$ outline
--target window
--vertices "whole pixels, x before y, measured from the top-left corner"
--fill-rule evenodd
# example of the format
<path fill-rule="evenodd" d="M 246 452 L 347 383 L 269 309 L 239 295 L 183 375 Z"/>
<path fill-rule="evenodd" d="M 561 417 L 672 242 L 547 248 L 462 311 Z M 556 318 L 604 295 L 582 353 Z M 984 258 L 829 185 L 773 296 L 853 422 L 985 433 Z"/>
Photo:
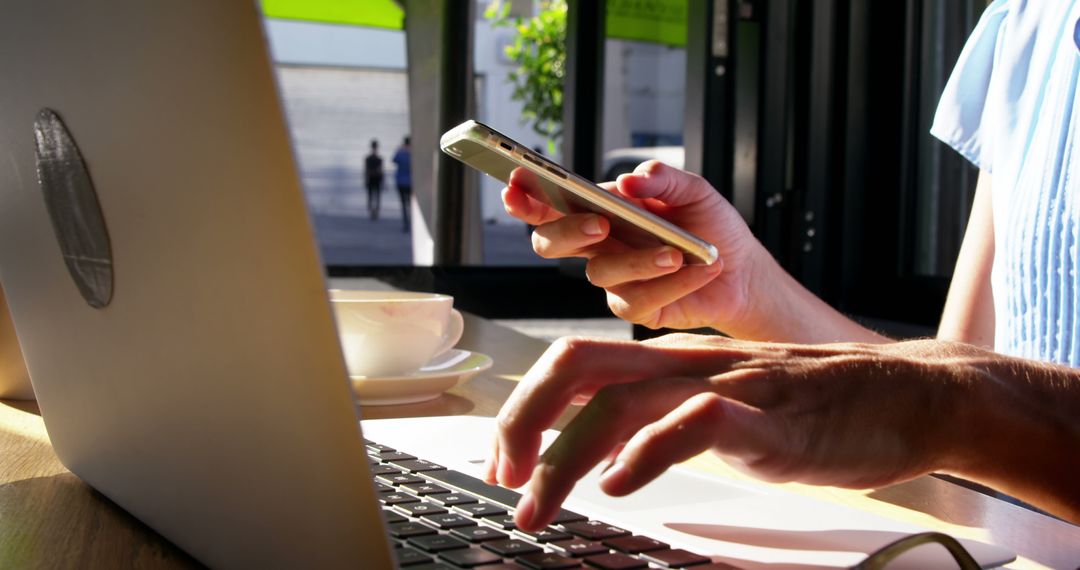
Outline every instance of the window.
<path fill-rule="evenodd" d="M 405 216 L 410 207 L 409 196 L 399 191 L 395 154 L 409 134 L 409 103 L 405 36 L 401 26 L 402 10 L 388 0 L 385 6 L 367 6 L 364 11 L 323 11 L 327 4 L 268 0 L 263 3 L 271 50 L 297 163 L 323 259 L 327 265 L 412 265 L 412 242 Z"/>
<path fill-rule="evenodd" d="M 687 23 L 687 6 L 685 1 L 652 2 L 636 2 L 624 0 L 609 0 L 607 4 L 604 73 L 605 94 L 604 102 L 601 179 L 614 180 L 618 175 L 632 171 L 641 162 L 656 159 L 679 168 L 684 167 L 683 134 L 687 64 L 686 45 Z"/>
<path fill-rule="evenodd" d="M 477 11 L 474 33 L 474 62 L 477 118 L 521 144 L 557 161 L 561 160 L 560 137 L 546 132 L 559 127 L 529 117 L 523 97 L 551 106 L 555 105 L 554 92 L 561 89 L 558 66 L 562 66 L 565 54 L 565 4 L 561 2 L 519 2 L 482 4 Z M 482 264 L 489 266 L 557 266 L 558 262 L 536 256 L 531 245 L 531 229 L 503 209 L 500 193 L 504 183 L 487 176 L 476 176 L 481 213 Z M 519 20 L 530 31 L 522 33 L 516 25 Z M 512 78 L 513 73 L 519 73 L 519 79 Z M 531 63 L 522 64 L 523 57 Z"/>

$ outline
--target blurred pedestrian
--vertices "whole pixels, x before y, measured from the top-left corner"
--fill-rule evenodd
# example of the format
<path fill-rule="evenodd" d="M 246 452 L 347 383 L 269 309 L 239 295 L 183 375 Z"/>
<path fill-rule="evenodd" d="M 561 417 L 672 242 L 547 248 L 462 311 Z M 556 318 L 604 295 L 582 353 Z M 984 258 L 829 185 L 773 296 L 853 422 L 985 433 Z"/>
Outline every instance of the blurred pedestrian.
<path fill-rule="evenodd" d="M 411 161 L 410 136 L 405 136 L 402 144 L 397 150 L 392 159 L 396 166 L 395 178 L 395 182 L 399 195 L 402 208 L 403 232 L 409 232 L 411 228 L 410 209 L 412 189 L 411 174 Z"/>
<path fill-rule="evenodd" d="M 371 151 L 365 160 L 365 172 L 366 186 L 368 194 L 368 207 L 370 219 L 377 220 L 379 216 L 380 204 L 384 173 L 383 170 L 383 159 L 378 153 L 379 144 L 377 139 L 372 139 L 371 144 Z"/>

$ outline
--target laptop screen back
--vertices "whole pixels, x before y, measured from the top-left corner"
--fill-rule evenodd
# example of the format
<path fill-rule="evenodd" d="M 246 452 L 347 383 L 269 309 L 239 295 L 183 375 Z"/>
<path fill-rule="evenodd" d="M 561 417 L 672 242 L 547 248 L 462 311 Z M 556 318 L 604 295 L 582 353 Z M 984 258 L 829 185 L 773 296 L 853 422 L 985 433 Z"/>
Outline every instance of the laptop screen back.
<path fill-rule="evenodd" d="M 128 511 L 207 564 L 216 567 L 333 567 L 365 563 L 386 567 L 390 559 L 367 468 L 354 405 L 329 308 L 325 284 L 291 154 L 255 2 L 106 0 L 89 4 L 59 0 L 0 0 L 0 215 L 0 275 L 43 416 L 57 455 L 69 469 Z M 77 147 L 93 185 L 108 241 L 112 268 L 111 298 L 90 304 L 70 270 L 56 215 L 39 185 L 40 152 L 35 143 L 35 119 L 44 108 L 56 112 Z"/>

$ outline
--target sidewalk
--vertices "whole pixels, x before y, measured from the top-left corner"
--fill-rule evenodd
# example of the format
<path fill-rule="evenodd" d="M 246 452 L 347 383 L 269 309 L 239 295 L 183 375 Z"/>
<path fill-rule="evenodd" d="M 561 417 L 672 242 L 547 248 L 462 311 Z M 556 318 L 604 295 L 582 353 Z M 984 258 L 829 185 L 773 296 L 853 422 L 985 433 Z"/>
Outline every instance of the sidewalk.
<path fill-rule="evenodd" d="M 332 171 L 303 172 L 303 183 L 324 263 L 328 265 L 363 265 L 368 266 L 413 265 L 411 235 L 403 231 L 401 204 L 397 190 L 390 181 L 382 191 L 380 212 L 377 220 L 370 219 L 367 207 L 367 194 L 360 174 L 336 169 Z M 483 227 L 483 264 L 493 266 L 528 266 L 557 265 L 557 261 L 542 259 L 532 251 L 530 238 L 523 224 L 485 223 Z"/>

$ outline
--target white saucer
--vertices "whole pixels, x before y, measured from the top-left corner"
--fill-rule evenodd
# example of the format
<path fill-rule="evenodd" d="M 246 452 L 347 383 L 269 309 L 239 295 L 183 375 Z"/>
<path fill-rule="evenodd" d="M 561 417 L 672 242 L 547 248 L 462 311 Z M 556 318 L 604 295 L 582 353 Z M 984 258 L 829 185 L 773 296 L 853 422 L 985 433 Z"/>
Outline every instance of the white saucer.
<path fill-rule="evenodd" d="M 406 375 L 382 377 L 351 376 L 353 389 L 361 405 L 388 405 L 414 403 L 433 399 L 459 383 L 491 367 L 494 361 L 488 356 L 462 349 L 451 349 L 431 361 L 419 370 Z"/>

